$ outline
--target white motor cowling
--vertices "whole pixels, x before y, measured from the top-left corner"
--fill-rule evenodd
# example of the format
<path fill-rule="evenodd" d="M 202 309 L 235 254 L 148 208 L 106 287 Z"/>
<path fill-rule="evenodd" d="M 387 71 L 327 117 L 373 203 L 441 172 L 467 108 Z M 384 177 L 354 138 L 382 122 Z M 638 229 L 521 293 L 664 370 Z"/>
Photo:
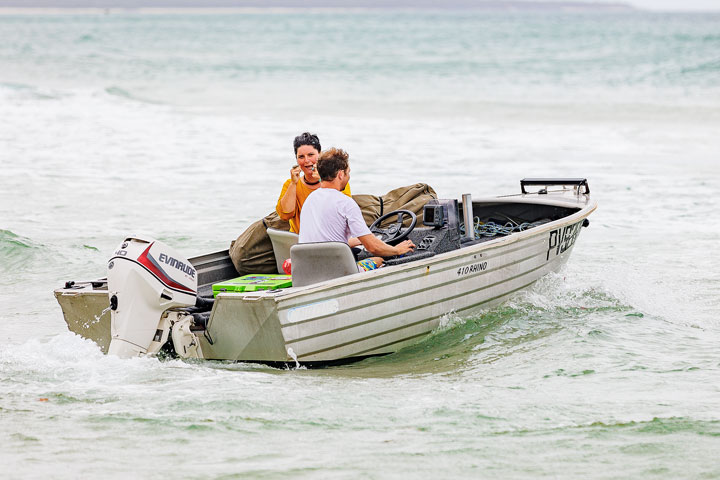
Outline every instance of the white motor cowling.
<path fill-rule="evenodd" d="M 169 332 L 161 331 L 162 315 L 167 309 L 195 305 L 197 296 L 197 272 L 193 266 L 173 249 L 160 242 L 148 237 L 142 238 L 133 236 L 125 239 L 108 262 L 108 288 L 111 311 L 111 340 L 108 353 L 124 358 L 132 357 L 147 353 L 151 344 L 167 338 Z"/>

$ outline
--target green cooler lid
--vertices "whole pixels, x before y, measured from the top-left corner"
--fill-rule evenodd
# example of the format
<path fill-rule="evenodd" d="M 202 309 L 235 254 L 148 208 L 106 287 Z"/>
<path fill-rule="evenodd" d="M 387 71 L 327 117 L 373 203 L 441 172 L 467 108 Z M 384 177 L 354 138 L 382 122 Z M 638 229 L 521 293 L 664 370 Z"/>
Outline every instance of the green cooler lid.
<path fill-rule="evenodd" d="M 245 292 L 261 290 L 267 290 L 292 287 L 291 275 L 269 274 L 249 274 L 237 278 L 212 285 L 213 294 L 214 298 L 218 293 L 225 292 Z"/>

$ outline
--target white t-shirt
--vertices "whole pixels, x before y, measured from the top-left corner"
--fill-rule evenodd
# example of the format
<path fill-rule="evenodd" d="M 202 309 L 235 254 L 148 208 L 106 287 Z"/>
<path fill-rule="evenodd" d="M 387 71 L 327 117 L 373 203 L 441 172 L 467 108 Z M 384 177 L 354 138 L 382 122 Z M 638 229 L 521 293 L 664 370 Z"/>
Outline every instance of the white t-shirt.
<path fill-rule="evenodd" d="M 304 202 L 301 212 L 301 229 L 299 237 L 299 243 L 335 241 L 347 243 L 350 238 L 366 235 L 371 233 L 364 220 L 360 208 L 354 200 L 341 192 L 332 188 L 319 188 L 311 193 Z"/>

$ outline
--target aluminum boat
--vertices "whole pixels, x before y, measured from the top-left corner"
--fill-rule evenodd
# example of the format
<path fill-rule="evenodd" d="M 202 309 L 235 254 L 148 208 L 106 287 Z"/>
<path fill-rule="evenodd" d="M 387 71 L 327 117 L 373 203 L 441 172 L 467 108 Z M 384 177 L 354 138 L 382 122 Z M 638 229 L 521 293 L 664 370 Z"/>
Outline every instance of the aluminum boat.
<path fill-rule="evenodd" d="M 409 237 L 418 248 L 404 257 L 387 259 L 384 267 L 362 273 L 342 266 L 349 249 L 345 244 L 300 244 L 292 247 L 292 286 L 267 290 L 213 293 L 212 286 L 238 276 L 226 250 L 184 260 L 179 253 L 150 238 L 127 237 L 108 262 L 108 277 L 89 282 L 69 281 L 54 292 L 70 331 L 96 342 L 104 352 L 124 356 L 154 354 L 164 349 L 185 358 L 276 363 L 326 364 L 391 353 L 419 341 L 436 329 L 446 314 L 473 315 L 500 304 L 550 272 L 559 270 L 568 260 L 582 227 L 589 226 L 588 216 L 597 208 L 585 179 L 523 179 L 520 194 L 478 199 L 465 195 L 461 199 L 430 201 L 411 229 L 400 213 L 397 222 L 384 229 L 377 227 L 372 230 L 390 241 Z"/>

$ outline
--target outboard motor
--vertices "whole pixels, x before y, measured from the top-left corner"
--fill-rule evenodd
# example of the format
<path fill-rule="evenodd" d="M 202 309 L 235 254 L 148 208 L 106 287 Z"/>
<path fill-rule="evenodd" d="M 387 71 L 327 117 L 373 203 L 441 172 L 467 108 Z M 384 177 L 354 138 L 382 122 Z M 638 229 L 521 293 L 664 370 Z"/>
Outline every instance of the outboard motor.
<path fill-rule="evenodd" d="M 132 357 L 147 353 L 151 343 L 167 339 L 169 332 L 161 329 L 163 312 L 171 308 L 195 305 L 197 294 L 197 273 L 193 266 L 173 249 L 162 243 L 151 238 L 142 238 L 134 236 L 126 238 L 108 262 L 108 289 L 111 311 L 111 340 L 108 353 L 124 358 Z"/>

